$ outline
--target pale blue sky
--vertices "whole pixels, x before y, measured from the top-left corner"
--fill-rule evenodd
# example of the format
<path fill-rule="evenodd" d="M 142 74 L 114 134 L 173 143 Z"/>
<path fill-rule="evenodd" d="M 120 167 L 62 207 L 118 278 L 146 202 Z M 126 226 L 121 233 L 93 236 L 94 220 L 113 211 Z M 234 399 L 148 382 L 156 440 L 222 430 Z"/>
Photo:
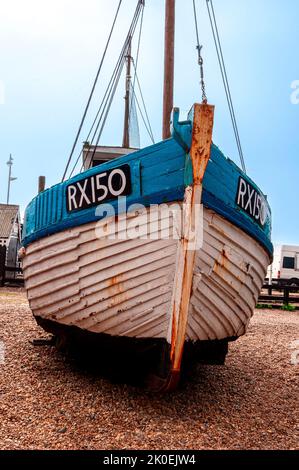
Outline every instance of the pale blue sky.
<path fill-rule="evenodd" d="M 12 0 L 8 2 L 0 0 L 0 201 L 5 203 L 7 186 L 7 162 L 10 152 L 14 158 L 13 175 L 19 179 L 12 183 L 11 202 L 20 204 L 23 210 L 36 192 L 38 175 L 46 175 L 48 186 L 60 181 L 103 49 L 114 14 L 118 0 Z M 299 59 L 298 55 L 299 33 L 299 0 L 214 0 L 222 42 L 248 173 L 268 196 L 273 212 L 273 242 L 299 244 L 299 226 L 298 207 L 299 105 L 291 104 L 292 82 L 299 79 Z M 161 135 L 164 0 L 147 0 L 146 4 L 139 73 L 156 141 Z M 200 100 L 199 73 L 196 55 L 192 0 L 177 0 L 175 104 L 186 112 L 194 102 Z M 197 0 L 199 16 L 200 39 L 204 46 L 206 84 L 209 101 L 216 105 L 214 140 L 227 156 L 238 162 L 238 157 L 205 6 L 205 0 Z M 103 85 L 113 66 L 137 0 L 123 0 L 122 11 L 103 76 Z M 119 89 L 102 144 L 121 145 L 123 89 Z M 150 143 L 141 125 L 143 146 Z M 96 97 L 100 98 L 101 85 Z"/>

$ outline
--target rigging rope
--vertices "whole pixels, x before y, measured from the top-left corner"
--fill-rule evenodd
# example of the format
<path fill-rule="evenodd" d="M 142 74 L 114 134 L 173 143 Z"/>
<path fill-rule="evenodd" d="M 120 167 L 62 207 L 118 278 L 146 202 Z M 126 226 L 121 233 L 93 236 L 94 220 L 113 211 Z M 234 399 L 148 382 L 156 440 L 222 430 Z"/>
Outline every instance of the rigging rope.
<path fill-rule="evenodd" d="M 134 148 L 139 149 L 140 147 L 140 136 L 138 118 L 136 106 L 137 99 L 136 101 L 135 97 L 132 101 L 131 114 L 131 118 L 129 124 L 129 138 L 130 148 Z M 130 93 L 132 93 L 133 95 L 132 84 L 130 84 L 130 85 Z"/>
<path fill-rule="evenodd" d="M 119 76 L 116 83 L 116 86 L 114 86 L 113 92 L 110 100 L 108 106 L 104 119 L 104 121 L 99 132 L 93 151 L 92 155 L 91 160 L 92 161 L 95 155 L 96 150 L 103 131 L 104 127 L 114 96 L 124 63 L 125 63 L 125 57 L 127 53 L 129 46 L 136 29 L 138 22 L 141 10 L 143 11 L 144 4 L 144 0 L 139 0 L 136 9 L 129 31 L 127 35 L 123 49 L 121 55 L 121 59 L 122 65 Z M 97 129 L 99 127 L 99 121 Z"/>
<path fill-rule="evenodd" d="M 91 127 L 87 136 L 84 142 L 88 142 L 89 138 L 92 133 L 92 132 L 100 114 L 101 112 L 101 115 L 99 121 L 100 122 L 101 119 L 103 115 L 103 113 L 102 109 L 111 93 L 111 91 L 115 82 L 117 76 L 117 72 L 119 68 L 120 63 L 118 62 L 117 61 L 117 65 L 115 68 L 112 76 L 111 77 L 103 97 L 99 108 L 97 112 Z M 83 149 L 81 149 L 79 154 L 76 160 L 71 172 L 70 177 L 72 176 L 79 161 L 82 155 L 83 151 Z M 93 142 L 96 133 L 100 124 L 98 123 L 96 127 L 95 133 L 93 134 L 92 141 Z M 86 159 L 88 155 L 88 152 L 84 159 L 83 166 L 85 163 Z"/>
<path fill-rule="evenodd" d="M 93 84 L 92 89 L 87 102 L 77 133 L 71 151 L 62 179 L 63 182 L 67 173 L 74 151 L 76 146 L 85 120 L 96 86 L 102 67 L 105 58 L 110 42 L 115 25 L 119 12 L 123 0 L 119 0 L 118 6 L 110 32 L 108 38 L 104 51 L 95 79 Z"/>
<path fill-rule="evenodd" d="M 138 66 L 140 47 L 141 42 L 141 38 L 143 23 L 144 13 L 144 9 L 143 7 L 142 11 L 140 23 L 140 27 L 139 31 L 137 47 L 136 60 L 136 67 L 134 66 L 135 73 L 132 88 L 132 95 L 131 102 L 129 106 L 129 122 L 130 124 L 131 111 L 132 107 L 132 103 L 134 95 L 135 90 L 136 76 Z M 144 3 L 143 1 L 143 5 L 144 7 Z"/>
<path fill-rule="evenodd" d="M 237 146 L 239 154 L 242 169 L 246 174 L 246 168 L 239 134 L 231 93 L 225 65 L 223 53 L 220 39 L 218 27 L 216 19 L 215 11 L 213 5 L 213 0 L 206 0 L 206 4 L 208 12 L 210 22 L 215 45 L 219 64 L 223 82 L 227 99 L 230 114 L 231 118 L 236 141 Z"/>
<path fill-rule="evenodd" d="M 133 59 L 132 58 L 132 62 L 136 77 L 136 81 L 140 95 L 143 107 L 145 114 L 145 119 L 142 120 L 147 122 L 147 126 L 144 121 L 146 129 L 153 144 L 155 143 L 155 141 L 152 129 L 145 102 L 141 87 L 136 68 L 135 69 L 135 64 Z M 142 117 L 143 118 L 142 112 L 140 108 L 142 107 L 138 106 Z"/>
<path fill-rule="evenodd" d="M 94 128 L 100 114 L 100 118 L 93 134 L 91 143 L 93 142 L 98 129 L 102 118 L 104 114 L 105 108 L 106 106 L 114 86 L 115 81 L 117 78 L 120 66 L 122 69 L 124 62 L 120 59 L 122 58 L 123 50 L 120 55 L 114 70 L 107 87 L 93 122 L 88 134 L 84 142 L 88 142 L 90 136 Z M 83 153 L 83 149 L 81 149 L 71 172 L 70 177 L 72 176 L 79 161 Z M 84 159 L 83 166 L 88 156 L 89 149 Z"/>
<path fill-rule="evenodd" d="M 97 115 L 98 115 L 101 109 L 101 113 L 94 131 L 90 145 L 92 146 L 96 137 L 96 135 L 101 124 L 102 120 L 106 114 L 108 105 L 108 110 L 109 112 L 112 102 L 123 68 L 125 62 L 125 58 L 126 57 L 122 56 L 119 63 L 118 63 L 112 78 L 109 83 L 108 87 L 104 96 Z M 81 168 L 81 172 L 89 155 L 89 148 L 84 158 L 83 164 Z M 95 148 L 92 155 L 93 159 L 95 152 Z M 107 116 L 105 120 L 106 123 Z M 111 103 L 110 105 L 109 107 L 109 103 Z M 82 149 L 81 152 L 82 154 Z"/>
<path fill-rule="evenodd" d="M 144 116 L 139 102 L 135 92 L 134 93 L 134 97 L 139 111 L 144 124 L 145 128 L 147 131 L 151 139 L 153 144 L 155 143 L 152 137 L 151 136 L 151 129 L 148 125 Z"/>
<path fill-rule="evenodd" d="M 195 0 L 193 0 L 193 5 L 194 15 L 196 34 L 197 44 L 196 48 L 198 52 L 198 63 L 200 67 L 200 83 L 202 91 L 202 101 L 203 103 L 207 103 L 207 98 L 204 79 L 203 59 L 201 55 L 201 51 L 203 47 L 199 42 L 199 34 L 198 27 L 197 14 L 196 9 Z"/>
<path fill-rule="evenodd" d="M 118 76 L 116 78 L 114 86 L 110 95 L 110 99 L 106 101 L 106 111 L 104 115 L 102 123 L 93 151 L 91 159 L 91 163 L 92 162 L 95 155 L 96 150 L 104 128 L 106 123 L 107 118 L 111 107 L 116 90 L 122 73 L 122 68 L 124 67 L 120 67 Z M 81 166 L 83 167 L 84 165 Z M 82 167 L 81 169 L 82 172 Z"/>
<path fill-rule="evenodd" d="M 120 75 L 122 71 L 125 61 L 125 56 L 127 52 L 129 43 L 135 31 L 139 18 L 141 9 L 144 5 L 144 0 L 139 0 L 136 8 L 134 14 L 130 27 L 123 46 L 120 53 L 118 60 L 105 92 L 101 103 L 93 122 L 91 128 L 85 141 L 87 141 L 91 135 L 97 121 L 98 120 L 95 130 L 93 134 L 92 139 L 90 146 L 92 146 L 93 143 L 104 116 L 104 122 L 106 122 L 107 116 L 106 108 L 110 109 L 112 103 L 111 96 L 112 93 L 112 100 L 116 89 L 115 85 L 116 81 L 118 83 Z M 72 170 L 70 178 L 74 172 L 77 165 L 82 155 L 83 150 L 81 150 L 77 158 Z M 81 170 L 82 170 L 89 155 L 89 148 L 84 158 L 83 164 Z M 103 129 L 101 128 L 100 134 L 97 140 L 97 144 L 100 137 Z M 94 157 L 96 149 L 93 150 L 92 158 Z"/>

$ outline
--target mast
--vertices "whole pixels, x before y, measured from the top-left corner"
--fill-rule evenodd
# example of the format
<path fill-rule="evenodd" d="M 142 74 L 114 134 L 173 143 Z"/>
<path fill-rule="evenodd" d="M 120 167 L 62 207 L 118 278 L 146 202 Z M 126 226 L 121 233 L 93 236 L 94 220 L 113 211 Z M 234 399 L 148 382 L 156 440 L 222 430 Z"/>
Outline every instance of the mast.
<path fill-rule="evenodd" d="M 123 137 L 123 142 L 122 146 L 125 148 L 130 148 L 129 123 L 130 124 L 130 96 L 131 74 L 131 59 L 132 61 L 131 52 L 131 44 L 132 38 L 130 38 L 129 42 L 128 51 L 126 57 L 126 83 L 125 106 L 124 126 Z"/>
<path fill-rule="evenodd" d="M 165 39 L 164 62 L 164 82 L 163 105 L 163 129 L 162 136 L 164 140 L 170 137 L 170 119 L 173 106 L 174 71 L 174 50 L 175 28 L 175 0 L 166 0 L 165 21 Z"/>

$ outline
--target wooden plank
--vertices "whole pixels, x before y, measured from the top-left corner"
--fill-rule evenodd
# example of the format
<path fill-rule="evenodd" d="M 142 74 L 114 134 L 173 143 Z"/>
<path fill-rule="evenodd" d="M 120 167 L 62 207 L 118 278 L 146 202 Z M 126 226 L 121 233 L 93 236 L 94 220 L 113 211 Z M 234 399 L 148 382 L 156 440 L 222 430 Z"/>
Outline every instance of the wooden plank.
<path fill-rule="evenodd" d="M 197 247 L 195 242 L 192 250 L 190 244 L 190 237 L 192 233 L 196 241 L 198 236 L 198 232 L 202 228 L 195 225 L 196 215 L 196 211 L 198 211 L 201 203 L 203 178 L 207 167 L 210 156 L 212 140 L 212 135 L 214 116 L 214 106 L 203 104 L 195 104 L 192 137 L 192 143 L 190 154 L 193 170 L 193 185 L 186 188 L 185 195 L 184 208 L 185 224 L 183 237 L 180 239 L 177 257 L 171 313 L 172 317 L 170 324 L 168 339 L 171 345 L 170 359 L 171 361 L 171 368 L 170 373 L 164 388 L 167 390 L 171 390 L 175 388 L 179 379 L 183 350 L 186 336 L 186 332 L 191 291 L 195 261 L 195 256 Z"/>
<path fill-rule="evenodd" d="M 299 303 L 299 297 L 290 297 L 288 298 L 290 299 L 286 300 L 285 296 L 280 295 L 260 295 L 258 299 L 259 302 L 275 302 L 280 301 L 284 303 L 284 304 Z"/>
<path fill-rule="evenodd" d="M 163 140 L 170 138 L 170 119 L 173 106 L 173 98 L 174 76 L 174 48 L 175 26 L 175 0 L 166 0 L 165 21 L 165 39 L 164 62 L 164 81 L 163 104 Z"/>
<path fill-rule="evenodd" d="M 170 310 L 170 304 L 173 288 L 173 281 L 175 270 L 177 240 L 161 239 L 161 226 L 157 234 L 157 239 L 138 240 L 127 238 L 118 238 L 122 225 L 116 224 L 116 242 L 107 238 L 96 239 L 96 222 L 87 226 L 82 225 L 67 232 L 60 232 L 52 237 L 44 238 L 29 246 L 23 264 L 30 305 L 35 315 L 44 319 L 75 326 L 102 333 L 123 336 L 154 337 L 167 338 L 168 320 L 167 314 Z M 139 227 L 145 225 L 145 213 L 150 213 L 148 208 L 144 212 L 128 216 L 128 223 L 134 223 Z M 115 224 L 114 216 L 104 223 Z"/>

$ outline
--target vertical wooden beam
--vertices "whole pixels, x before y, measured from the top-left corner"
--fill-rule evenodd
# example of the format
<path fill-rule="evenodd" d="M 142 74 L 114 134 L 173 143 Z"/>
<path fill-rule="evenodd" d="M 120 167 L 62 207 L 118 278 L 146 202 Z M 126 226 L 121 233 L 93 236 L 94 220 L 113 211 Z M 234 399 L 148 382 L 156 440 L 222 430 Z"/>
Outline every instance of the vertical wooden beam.
<path fill-rule="evenodd" d="M 38 181 L 38 193 L 40 193 L 44 191 L 45 189 L 45 185 L 46 179 L 45 181 L 45 176 L 39 176 Z"/>
<path fill-rule="evenodd" d="M 186 330 L 188 322 L 189 306 L 191 296 L 196 252 L 199 248 L 197 244 L 202 226 L 194 221 L 198 221 L 202 195 L 202 184 L 204 176 L 210 156 L 212 140 L 212 135 L 214 116 L 214 107 L 206 104 L 194 104 L 194 112 L 192 142 L 190 153 L 193 169 L 193 184 L 185 189 L 184 211 L 184 232 L 182 237 L 179 242 L 172 300 L 171 314 L 172 316 L 171 326 L 169 332 L 169 338 L 171 346 L 170 358 L 171 364 L 171 368 L 165 390 L 170 390 L 175 388 L 179 379 L 182 358 L 186 336 Z"/>
<path fill-rule="evenodd" d="M 163 104 L 163 125 L 162 136 L 164 140 L 170 137 L 170 119 L 173 106 L 174 73 L 174 51 L 175 29 L 175 0 L 166 0 L 165 21 L 165 38 L 164 61 L 164 81 Z"/>

